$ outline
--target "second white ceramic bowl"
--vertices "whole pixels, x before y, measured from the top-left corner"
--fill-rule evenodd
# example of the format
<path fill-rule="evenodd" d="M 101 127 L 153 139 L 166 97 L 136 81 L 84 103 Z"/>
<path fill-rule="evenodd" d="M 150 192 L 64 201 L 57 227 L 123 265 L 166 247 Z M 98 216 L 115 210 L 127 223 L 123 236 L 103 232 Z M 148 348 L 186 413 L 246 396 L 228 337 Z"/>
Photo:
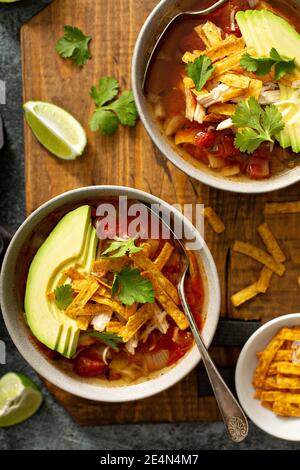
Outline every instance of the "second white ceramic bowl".
<path fill-rule="evenodd" d="M 242 350 L 237 363 L 235 379 L 237 392 L 239 400 L 244 410 L 250 419 L 262 430 L 278 438 L 293 441 L 300 441 L 300 418 L 287 418 L 278 416 L 261 405 L 260 400 L 254 399 L 254 394 L 255 390 L 252 384 L 253 374 L 258 362 L 256 353 L 264 350 L 273 337 L 281 328 L 285 327 L 300 326 L 300 313 L 281 316 L 270 321 L 257 330 L 246 343 Z"/>

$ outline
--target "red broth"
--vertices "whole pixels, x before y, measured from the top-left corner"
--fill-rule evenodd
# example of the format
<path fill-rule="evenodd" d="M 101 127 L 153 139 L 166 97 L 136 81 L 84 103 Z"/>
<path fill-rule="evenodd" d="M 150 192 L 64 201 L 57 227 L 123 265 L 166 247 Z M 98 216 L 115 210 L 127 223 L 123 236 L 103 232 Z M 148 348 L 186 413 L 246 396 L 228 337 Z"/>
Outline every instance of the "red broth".
<path fill-rule="evenodd" d="M 238 177 L 242 176 L 258 180 L 269 178 L 276 172 L 281 171 L 285 168 L 280 161 L 295 155 L 291 149 L 283 149 L 277 144 L 270 150 L 270 145 L 263 144 L 251 155 L 241 153 L 234 145 L 234 132 L 230 129 L 216 132 L 217 123 L 212 121 L 201 124 L 195 121 L 191 122 L 185 116 L 186 104 L 182 81 L 185 70 L 185 65 L 182 61 L 182 56 L 186 51 L 205 50 L 205 45 L 193 28 L 208 20 L 216 24 L 222 31 L 222 35 L 234 34 L 239 38 L 241 34 L 237 26 L 234 32 L 231 30 L 232 12 L 250 9 L 248 0 L 229 0 L 226 4 L 207 16 L 202 21 L 198 19 L 181 19 L 171 28 L 152 63 L 146 87 L 146 92 L 155 116 L 170 140 L 174 143 L 174 133 L 179 133 L 185 143 L 180 144 L 176 147 L 180 153 L 187 156 L 189 160 L 199 161 L 228 177 L 234 176 Z M 256 8 L 264 8 L 271 9 L 294 25 L 300 33 L 300 22 L 299 7 L 286 0 L 274 0 L 272 1 L 260 1 Z M 213 4 L 214 0 L 196 1 L 193 9 L 197 10 Z M 171 119 L 176 117 L 173 132 L 167 125 Z"/>

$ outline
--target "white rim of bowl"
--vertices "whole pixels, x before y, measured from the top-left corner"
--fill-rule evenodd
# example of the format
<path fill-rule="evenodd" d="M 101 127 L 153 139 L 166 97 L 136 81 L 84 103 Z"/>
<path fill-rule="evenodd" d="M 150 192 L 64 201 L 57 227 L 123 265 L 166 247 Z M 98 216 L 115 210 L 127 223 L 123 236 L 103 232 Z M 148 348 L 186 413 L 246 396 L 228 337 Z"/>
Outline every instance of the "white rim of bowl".
<path fill-rule="evenodd" d="M 20 339 L 10 319 L 9 313 L 10 309 L 8 296 L 5 292 L 4 285 L 8 274 L 6 272 L 8 263 L 10 259 L 10 253 L 21 237 L 23 230 L 45 210 L 50 207 L 55 211 L 55 204 L 61 201 L 61 205 L 67 204 L 72 196 L 83 194 L 88 197 L 90 193 L 101 191 L 100 197 L 115 192 L 115 197 L 122 193 L 137 198 L 163 204 L 167 208 L 173 211 L 175 215 L 181 218 L 191 231 L 195 232 L 202 245 L 203 255 L 202 260 L 208 261 L 205 270 L 210 276 L 214 288 L 214 306 L 215 316 L 208 337 L 203 337 L 208 348 L 213 338 L 219 321 L 221 301 L 219 278 L 214 260 L 205 242 L 190 221 L 183 216 L 178 210 L 158 197 L 137 189 L 123 186 L 104 185 L 102 186 L 92 186 L 75 189 L 61 194 L 44 203 L 29 216 L 18 229 L 11 242 L 5 255 L 2 267 L 0 283 L 0 294 L 3 317 L 10 336 L 16 347 L 27 362 L 44 378 L 58 387 L 74 395 L 91 400 L 107 402 L 126 402 L 146 398 L 159 393 L 169 388 L 178 382 L 194 369 L 201 359 L 200 354 L 196 346 L 174 366 L 160 376 L 138 384 L 119 387 L 104 387 L 100 384 L 94 385 L 68 375 L 57 368 L 38 351 L 32 344 L 24 343 Z M 24 332 L 28 328 L 24 323 Z M 210 273 L 206 271 L 209 265 Z M 147 385 L 151 383 L 153 389 Z"/>

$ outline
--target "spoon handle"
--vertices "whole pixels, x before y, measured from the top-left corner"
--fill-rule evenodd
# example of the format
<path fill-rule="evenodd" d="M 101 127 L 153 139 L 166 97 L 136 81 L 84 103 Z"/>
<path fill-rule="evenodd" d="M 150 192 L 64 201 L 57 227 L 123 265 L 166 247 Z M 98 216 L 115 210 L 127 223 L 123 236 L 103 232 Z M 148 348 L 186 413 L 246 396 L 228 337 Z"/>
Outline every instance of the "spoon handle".
<path fill-rule="evenodd" d="M 181 12 L 189 16 L 204 16 L 214 11 L 221 6 L 227 2 L 229 1 L 227 0 L 218 0 L 218 1 L 214 3 L 214 4 L 207 8 L 199 11 L 195 11 Z"/>
<path fill-rule="evenodd" d="M 248 436 L 248 421 L 241 407 L 222 378 L 211 358 L 203 342 L 191 311 L 188 305 L 185 297 L 184 288 L 185 275 L 184 274 L 179 285 L 179 293 L 183 308 L 188 319 L 193 334 L 205 367 L 221 413 L 230 438 L 235 442 L 241 442 Z"/>

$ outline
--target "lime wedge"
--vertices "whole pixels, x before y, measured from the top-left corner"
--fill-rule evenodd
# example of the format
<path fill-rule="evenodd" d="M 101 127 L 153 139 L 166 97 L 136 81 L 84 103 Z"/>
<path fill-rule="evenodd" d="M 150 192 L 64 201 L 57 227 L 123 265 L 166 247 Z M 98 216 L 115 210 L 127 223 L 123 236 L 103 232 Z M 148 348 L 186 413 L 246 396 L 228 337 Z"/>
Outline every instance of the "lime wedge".
<path fill-rule="evenodd" d="M 39 408 L 42 402 L 42 396 L 36 385 L 28 378 L 22 374 L 12 373 L 8 373 L 0 379 L 0 427 L 8 427 L 20 423 L 33 415 Z"/>
<path fill-rule="evenodd" d="M 70 160 L 75 159 L 82 154 L 86 146 L 87 140 L 85 131 L 76 119 L 70 114 L 61 108 L 50 103 L 34 101 L 31 101 L 24 104 L 25 117 L 28 123 L 39 142 L 53 154 L 61 159 Z"/>

